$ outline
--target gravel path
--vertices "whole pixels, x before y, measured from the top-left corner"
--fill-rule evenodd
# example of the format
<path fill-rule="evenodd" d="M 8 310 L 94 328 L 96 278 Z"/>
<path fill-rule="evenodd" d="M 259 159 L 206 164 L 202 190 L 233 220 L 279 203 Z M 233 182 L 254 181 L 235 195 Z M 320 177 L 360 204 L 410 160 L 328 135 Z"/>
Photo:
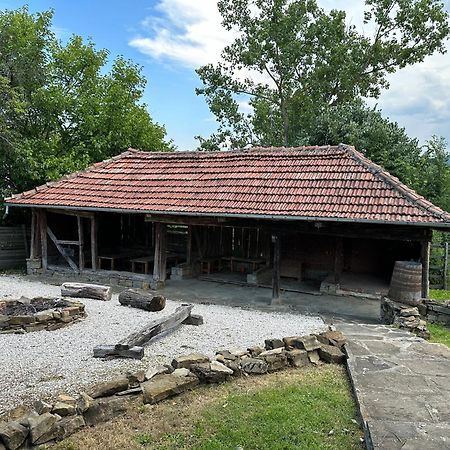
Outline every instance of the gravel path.
<path fill-rule="evenodd" d="M 76 393 L 83 386 L 111 378 L 124 371 L 149 367 L 168 362 L 174 357 L 196 351 L 212 356 L 219 349 L 262 344 L 266 338 L 309 333 L 325 329 L 321 318 L 297 314 L 257 311 L 217 305 L 194 305 L 194 312 L 203 316 L 206 323 L 200 327 L 184 326 L 146 347 L 143 361 L 127 360 L 103 361 L 92 357 L 93 346 L 100 344 L 113 344 L 142 327 L 152 319 L 173 312 L 180 303 L 168 300 L 164 311 L 154 313 L 121 306 L 115 294 L 113 298 L 110 302 L 83 299 L 88 317 L 80 322 L 58 330 L 34 332 L 21 335 L 0 334 L 0 415 L 5 411 L 22 403 L 28 403 L 37 398 L 52 397 L 62 392 Z M 57 296 L 61 293 L 59 287 L 26 280 L 25 276 L 0 276 L 0 297 L 11 298 L 43 296 Z"/>

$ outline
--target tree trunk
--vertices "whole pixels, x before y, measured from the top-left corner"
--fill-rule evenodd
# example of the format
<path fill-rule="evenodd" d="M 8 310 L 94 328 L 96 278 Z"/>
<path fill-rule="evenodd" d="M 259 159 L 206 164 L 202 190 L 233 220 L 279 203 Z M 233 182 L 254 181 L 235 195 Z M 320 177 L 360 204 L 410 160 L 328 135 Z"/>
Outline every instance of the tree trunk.
<path fill-rule="evenodd" d="M 61 296 L 66 297 L 89 298 L 106 301 L 111 299 L 112 295 L 112 291 L 111 287 L 92 284 L 74 283 L 64 283 L 61 287 Z"/>
<path fill-rule="evenodd" d="M 119 296 L 119 301 L 121 305 L 142 309 L 148 311 L 160 311 L 165 308 L 166 300 L 164 296 L 160 295 L 153 295 L 148 293 L 142 292 L 135 290 L 129 289 L 122 292 Z"/>

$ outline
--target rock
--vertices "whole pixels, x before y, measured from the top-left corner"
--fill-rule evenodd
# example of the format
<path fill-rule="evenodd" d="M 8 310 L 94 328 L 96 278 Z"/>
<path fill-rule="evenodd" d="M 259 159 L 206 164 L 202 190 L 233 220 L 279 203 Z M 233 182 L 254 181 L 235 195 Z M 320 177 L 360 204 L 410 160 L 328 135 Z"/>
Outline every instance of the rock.
<path fill-rule="evenodd" d="M 345 355 L 339 348 L 332 345 L 322 345 L 319 349 L 319 355 L 321 359 L 329 363 L 335 363 L 339 364 L 344 362 L 345 360 Z"/>
<path fill-rule="evenodd" d="M 123 391 L 128 389 L 129 383 L 127 377 L 123 376 L 112 380 L 104 382 L 99 383 L 95 385 L 89 390 L 89 395 L 93 398 L 105 397 L 113 395 L 118 392 Z"/>
<path fill-rule="evenodd" d="M 170 367 L 162 365 L 160 365 L 156 367 L 149 367 L 146 372 L 145 375 L 145 380 L 149 380 L 155 376 L 161 374 L 166 374 L 171 372 L 170 369 L 171 368 L 173 372 L 173 368 L 171 365 Z"/>
<path fill-rule="evenodd" d="M 52 405 L 46 402 L 41 400 L 38 400 L 33 402 L 33 407 L 35 411 L 39 414 L 43 414 L 47 412 L 51 412 L 51 411 L 53 407 Z"/>
<path fill-rule="evenodd" d="M 348 340 L 346 338 L 341 331 L 333 331 L 329 330 L 325 332 L 316 337 L 323 343 L 329 345 L 333 345 L 337 347 L 342 348 Z M 320 337 L 327 341 L 324 342 L 320 340 Z"/>
<path fill-rule="evenodd" d="M 93 404 L 94 400 L 93 398 L 86 394 L 87 393 L 82 392 L 77 400 L 77 411 L 82 414 L 83 413 Z"/>
<path fill-rule="evenodd" d="M 243 349 L 235 348 L 231 348 L 233 349 L 228 350 L 229 354 L 237 358 L 248 356 L 248 351 Z"/>
<path fill-rule="evenodd" d="M 284 347 L 281 347 L 270 350 L 267 350 L 260 353 L 259 356 L 262 357 L 270 355 L 281 354 L 286 351 L 285 350 Z"/>
<path fill-rule="evenodd" d="M 41 311 L 34 314 L 35 317 L 38 322 L 44 323 L 49 321 L 53 319 L 53 313 L 51 310 L 47 310 L 45 311 Z"/>
<path fill-rule="evenodd" d="M 56 440 L 60 440 L 64 439 L 73 434 L 86 425 L 86 423 L 82 415 L 76 415 L 78 416 L 68 417 L 64 418 L 58 421 L 56 425 Z"/>
<path fill-rule="evenodd" d="M 404 317 L 411 316 L 421 316 L 417 307 L 404 307 L 406 308 L 401 308 L 399 312 L 399 315 Z"/>
<path fill-rule="evenodd" d="M 76 413 L 76 407 L 77 406 L 62 402 L 57 402 L 54 406 L 52 410 L 52 414 L 57 414 L 63 417 L 66 416 L 75 415 Z"/>
<path fill-rule="evenodd" d="M 310 351 L 316 350 L 320 347 L 320 343 L 314 335 L 307 335 L 305 336 L 300 336 L 285 338 L 288 342 L 287 346 L 303 350 Z"/>
<path fill-rule="evenodd" d="M 226 360 L 222 363 L 233 372 L 233 376 L 238 376 L 242 375 L 242 371 L 241 369 L 239 360 Z"/>
<path fill-rule="evenodd" d="M 286 354 L 289 364 L 293 366 L 298 368 L 300 367 L 304 367 L 310 364 L 310 361 L 308 357 L 308 353 L 306 350 L 294 349 L 293 350 L 287 351 Z"/>
<path fill-rule="evenodd" d="M 204 322 L 202 315 L 192 314 L 182 322 L 182 324 L 189 325 L 198 326 L 203 324 Z"/>
<path fill-rule="evenodd" d="M 241 363 L 241 367 L 244 372 L 250 374 L 262 374 L 267 373 L 268 369 L 268 365 L 267 364 L 264 360 L 260 359 L 252 358 L 245 358 Z"/>
<path fill-rule="evenodd" d="M 214 361 L 210 363 L 205 363 L 191 366 L 192 372 L 198 377 L 201 382 L 210 383 L 219 383 L 224 381 L 228 379 L 233 374 L 233 370 L 232 370 L 220 362 L 218 361 Z"/>
<path fill-rule="evenodd" d="M 129 388 L 134 388 L 138 387 L 141 383 L 145 381 L 146 377 L 146 373 L 143 369 L 135 372 L 127 372 L 126 376 L 128 380 L 129 384 Z"/>
<path fill-rule="evenodd" d="M 21 424 L 21 425 L 27 428 L 29 428 L 29 419 L 32 417 L 36 417 L 40 415 L 35 411 L 31 411 L 29 414 L 25 415 L 17 421 Z"/>
<path fill-rule="evenodd" d="M 175 369 L 180 368 L 187 368 L 189 369 L 191 365 L 196 364 L 200 364 L 204 363 L 209 362 L 209 358 L 206 356 L 202 354 L 196 353 L 192 353 L 192 354 L 181 356 L 177 358 L 176 358 L 172 361 L 172 365 Z"/>
<path fill-rule="evenodd" d="M 218 361 L 212 361 L 211 364 L 211 370 L 213 371 L 226 373 L 230 375 L 234 374 L 233 373 L 233 370 L 232 370 L 220 362 Z"/>
<path fill-rule="evenodd" d="M 179 368 L 177 369 L 176 369 L 171 373 L 175 376 L 184 377 L 188 376 L 191 372 L 189 369 L 185 368 Z"/>
<path fill-rule="evenodd" d="M 167 398 L 181 393 L 196 386 L 199 382 L 198 378 L 194 376 L 181 377 L 170 374 L 165 374 L 146 382 L 141 385 L 143 392 L 143 398 L 144 404 L 153 404 Z"/>
<path fill-rule="evenodd" d="M 265 346 L 266 350 L 269 350 L 277 348 L 284 348 L 284 342 L 280 339 L 266 339 L 265 342 Z"/>
<path fill-rule="evenodd" d="M 320 356 L 318 350 L 312 350 L 314 351 L 309 351 L 307 352 L 309 361 L 314 364 L 319 364 L 320 360 Z"/>
<path fill-rule="evenodd" d="M 225 360 L 235 360 L 239 358 L 239 357 L 233 354 L 228 350 L 221 350 L 217 352 L 216 353 L 216 358 L 217 356 L 221 356 L 221 362 L 223 362 Z"/>
<path fill-rule="evenodd" d="M 93 401 L 89 408 L 84 412 L 84 417 L 87 426 L 93 426 L 99 423 L 105 422 L 126 413 L 129 402 L 126 397 L 113 397 L 109 398 L 100 398 Z"/>
<path fill-rule="evenodd" d="M 77 402 L 75 398 L 72 396 L 66 394 L 62 394 L 57 396 L 57 400 L 58 402 L 62 402 L 73 406 L 76 406 Z"/>
<path fill-rule="evenodd" d="M 286 351 L 283 346 L 283 348 L 278 348 L 271 350 L 263 352 L 258 356 L 258 359 L 261 358 L 266 362 L 268 367 L 268 371 L 271 372 L 284 368 L 288 366 L 288 361 Z"/>
<path fill-rule="evenodd" d="M 5 446 L 9 450 L 15 450 L 19 448 L 25 441 L 29 433 L 28 429 L 16 421 L 12 421 L 7 423 L 0 423 L 0 443 L 2 440 Z"/>
<path fill-rule="evenodd" d="M 142 393 L 142 389 L 139 385 L 138 387 L 132 388 L 125 391 L 122 391 L 115 394 L 117 396 L 123 396 L 136 395 Z"/>
<path fill-rule="evenodd" d="M 263 352 L 264 350 L 264 349 L 258 346 L 254 346 L 247 349 L 247 350 L 251 357 L 253 357 L 257 356 Z"/>
<path fill-rule="evenodd" d="M 55 439 L 57 435 L 55 425 L 57 418 L 55 415 L 49 413 L 45 413 L 36 417 L 31 417 L 29 421 L 30 431 L 30 438 L 32 444 L 39 445 L 49 441 Z"/>

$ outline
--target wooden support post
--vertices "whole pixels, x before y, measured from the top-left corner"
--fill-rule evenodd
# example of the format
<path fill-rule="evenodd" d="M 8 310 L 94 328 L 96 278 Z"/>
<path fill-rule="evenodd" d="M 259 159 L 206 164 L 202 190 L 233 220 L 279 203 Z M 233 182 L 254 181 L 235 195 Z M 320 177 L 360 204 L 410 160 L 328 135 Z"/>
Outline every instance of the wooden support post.
<path fill-rule="evenodd" d="M 31 226 L 30 247 L 30 252 L 29 256 L 31 260 L 32 259 L 36 258 L 36 240 L 37 242 L 36 235 L 36 231 L 37 227 L 36 220 L 36 213 L 35 209 L 32 209 Z"/>
<path fill-rule="evenodd" d="M 187 239 L 186 258 L 187 265 L 190 266 L 192 263 L 192 225 L 189 225 L 188 228 Z"/>
<path fill-rule="evenodd" d="M 335 238 L 335 248 L 334 271 L 334 283 L 337 288 L 340 284 L 341 280 L 341 275 L 343 268 L 343 239 L 340 235 Z"/>
<path fill-rule="evenodd" d="M 72 259 L 67 253 L 64 248 L 58 240 L 55 235 L 49 227 L 47 225 L 47 233 L 50 238 L 61 255 L 67 262 L 72 269 L 76 272 L 78 272 L 78 268 L 75 263 Z"/>
<path fill-rule="evenodd" d="M 272 304 L 280 303 L 280 239 L 279 235 L 272 235 L 273 251 L 273 260 L 272 283 Z"/>
<path fill-rule="evenodd" d="M 91 266 L 93 271 L 97 271 L 98 246 L 97 241 L 97 234 L 98 230 L 97 219 L 96 215 L 95 215 L 91 217 Z"/>
<path fill-rule="evenodd" d="M 39 218 L 39 226 L 41 246 L 42 266 L 42 270 L 46 271 L 48 267 L 48 256 L 47 233 L 47 216 L 45 210 L 41 209 L 38 216 Z"/>
<path fill-rule="evenodd" d="M 421 253 L 422 271 L 422 298 L 429 298 L 429 275 L 430 253 L 430 249 L 431 245 L 429 240 L 425 240 L 427 241 L 422 241 Z"/>
<path fill-rule="evenodd" d="M 80 272 L 84 270 L 85 263 L 84 258 L 84 238 L 83 221 L 81 216 L 77 216 L 78 237 L 79 245 L 79 270 Z"/>
<path fill-rule="evenodd" d="M 155 284 L 155 288 L 163 286 L 165 282 L 166 278 L 166 270 L 167 248 L 167 225 L 162 223 L 155 223 L 155 250 L 154 261 L 153 280 Z"/>

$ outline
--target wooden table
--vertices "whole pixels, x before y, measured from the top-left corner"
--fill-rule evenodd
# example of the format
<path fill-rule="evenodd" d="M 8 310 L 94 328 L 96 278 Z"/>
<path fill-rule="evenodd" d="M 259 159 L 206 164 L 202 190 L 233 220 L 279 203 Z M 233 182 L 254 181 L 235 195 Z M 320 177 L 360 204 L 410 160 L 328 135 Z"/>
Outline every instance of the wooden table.
<path fill-rule="evenodd" d="M 230 256 L 228 257 L 222 257 L 221 260 L 228 262 L 230 267 L 230 271 L 233 272 L 234 267 L 234 263 L 239 262 L 250 264 L 253 272 L 259 268 L 262 265 L 266 263 L 266 259 L 262 258 L 249 258 Z"/>
<path fill-rule="evenodd" d="M 136 271 L 136 264 L 142 264 L 144 269 L 144 273 L 147 274 L 149 273 L 149 264 L 154 262 L 154 255 L 150 255 L 148 256 L 144 256 L 136 258 L 134 258 L 130 260 L 131 264 L 131 269 L 134 274 Z M 173 253 L 168 253 L 166 257 L 167 261 L 171 260 L 175 262 L 175 266 L 178 262 L 178 255 Z"/>
<path fill-rule="evenodd" d="M 116 262 L 119 260 L 123 259 L 127 259 L 133 256 L 136 256 L 136 252 L 124 252 L 120 253 L 112 254 L 98 255 L 97 257 L 98 269 L 102 269 L 102 261 L 109 261 L 110 263 L 110 270 L 115 270 Z"/>
<path fill-rule="evenodd" d="M 218 258 L 202 258 L 204 259 L 200 259 L 200 269 L 201 273 L 204 273 L 209 274 L 216 269 L 218 271 L 220 271 L 220 259 Z"/>

